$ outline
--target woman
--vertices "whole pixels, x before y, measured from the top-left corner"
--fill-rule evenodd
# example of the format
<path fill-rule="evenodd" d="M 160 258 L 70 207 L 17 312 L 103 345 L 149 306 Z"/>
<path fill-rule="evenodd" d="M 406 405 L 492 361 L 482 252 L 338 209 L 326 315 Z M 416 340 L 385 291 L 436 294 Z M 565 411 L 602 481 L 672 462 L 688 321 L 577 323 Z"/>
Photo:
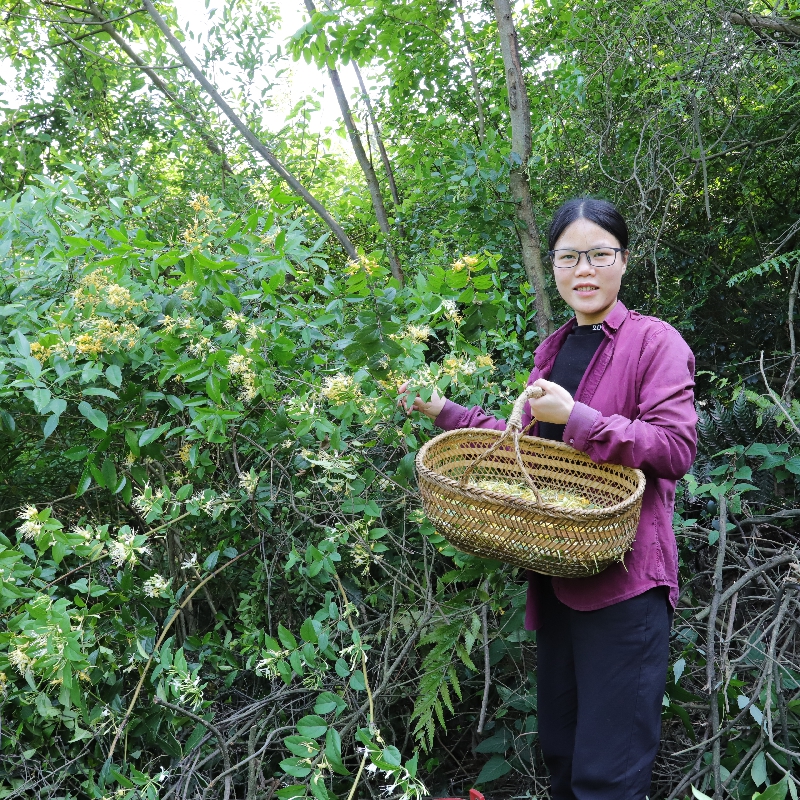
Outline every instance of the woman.
<path fill-rule="evenodd" d="M 694 356 L 677 331 L 663 321 L 628 310 L 618 298 L 629 255 L 627 225 L 613 204 L 583 197 L 568 201 L 556 212 L 549 230 L 549 246 L 557 289 L 576 316 L 538 346 L 529 383 L 542 387 L 544 396 L 531 401 L 523 425 L 536 418 L 533 435 L 560 440 L 588 454 L 593 460 L 642 469 L 647 480 L 636 539 L 623 561 L 590 578 L 552 578 L 531 574 L 525 627 L 537 630 L 539 737 L 555 800 L 641 800 L 650 795 L 651 772 L 660 739 L 660 717 L 668 664 L 669 632 L 678 594 L 678 557 L 672 522 L 676 481 L 688 471 L 696 454 L 696 417 L 693 394 Z M 465 427 L 505 428 L 505 424 L 476 407 L 468 409 L 436 395 L 427 403 L 417 397 L 412 406 L 446 430 Z"/>

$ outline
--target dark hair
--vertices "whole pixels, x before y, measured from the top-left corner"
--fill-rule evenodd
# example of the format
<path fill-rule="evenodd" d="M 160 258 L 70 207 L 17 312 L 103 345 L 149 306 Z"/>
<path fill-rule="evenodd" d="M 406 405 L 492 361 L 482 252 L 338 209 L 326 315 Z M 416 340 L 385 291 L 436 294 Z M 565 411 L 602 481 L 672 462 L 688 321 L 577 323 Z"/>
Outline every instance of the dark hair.
<path fill-rule="evenodd" d="M 608 201 L 584 197 L 570 199 L 560 206 L 554 215 L 548 231 L 548 249 L 553 250 L 557 241 L 565 229 L 576 220 L 584 218 L 596 224 L 614 236 L 623 248 L 627 249 L 629 236 L 626 222 L 615 206 Z"/>

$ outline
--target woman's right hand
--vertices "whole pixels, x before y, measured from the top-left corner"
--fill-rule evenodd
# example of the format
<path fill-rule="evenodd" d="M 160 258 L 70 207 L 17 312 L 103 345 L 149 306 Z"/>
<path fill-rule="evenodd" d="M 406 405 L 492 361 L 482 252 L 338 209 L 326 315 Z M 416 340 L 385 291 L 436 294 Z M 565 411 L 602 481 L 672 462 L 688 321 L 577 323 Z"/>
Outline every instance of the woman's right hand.
<path fill-rule="evenodd" d="M 446 398 L 442 397 L 434 390 L 432 395 L 429 401 L 423 401 L 418 395 L 409 405 L 408 384 L 407 380 L 399 388 L 400 395 L 399 399 L 399 403 L 407 414 L 416 411 L 420 412 L 433 421 L 437 418 L 443 409 L 446 402 Z"/>

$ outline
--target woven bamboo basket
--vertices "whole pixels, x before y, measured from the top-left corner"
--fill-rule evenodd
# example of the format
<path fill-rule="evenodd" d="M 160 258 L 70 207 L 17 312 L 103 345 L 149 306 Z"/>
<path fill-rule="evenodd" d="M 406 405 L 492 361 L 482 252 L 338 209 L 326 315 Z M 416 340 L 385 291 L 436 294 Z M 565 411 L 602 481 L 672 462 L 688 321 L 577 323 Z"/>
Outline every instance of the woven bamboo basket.
<path fill-rule="evenodd" d="M 424 510 L 439 533 L 460 550 L 553 576 L 576 577 L 593 575 L 622 560 L 635 538 L 646 479 L 641 471 L 617 465 L 594 463 L 587 455 L 561 443 L 522 434 L 521 421 L 525 402 L 542 394 L 541 387 L 528 387 L 516 402 L 505 432 L 471 428 L 445 432 L 425 444 L 416 457 L 417 478 Z M 529 485 L 536 500 L 528 500 L 473 485 L 487 480 Z M 572 509 L 546 502 L 539 489 L 578 495 L 589 501 L 592 507 Z"/>

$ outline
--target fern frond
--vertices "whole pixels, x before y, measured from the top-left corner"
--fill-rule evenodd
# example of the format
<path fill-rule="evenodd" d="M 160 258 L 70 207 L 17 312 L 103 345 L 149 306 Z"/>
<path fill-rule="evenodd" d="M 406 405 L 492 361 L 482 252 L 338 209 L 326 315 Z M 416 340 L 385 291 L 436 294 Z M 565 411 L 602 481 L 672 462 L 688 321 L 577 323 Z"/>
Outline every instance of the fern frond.
<path fill-rule="evenodd" d="M 452 664 L 448 669 L 448 675 L 451 684 L 459 700 L 463 699 L 462 693 L 459 680 L 454 666 Z"/>

